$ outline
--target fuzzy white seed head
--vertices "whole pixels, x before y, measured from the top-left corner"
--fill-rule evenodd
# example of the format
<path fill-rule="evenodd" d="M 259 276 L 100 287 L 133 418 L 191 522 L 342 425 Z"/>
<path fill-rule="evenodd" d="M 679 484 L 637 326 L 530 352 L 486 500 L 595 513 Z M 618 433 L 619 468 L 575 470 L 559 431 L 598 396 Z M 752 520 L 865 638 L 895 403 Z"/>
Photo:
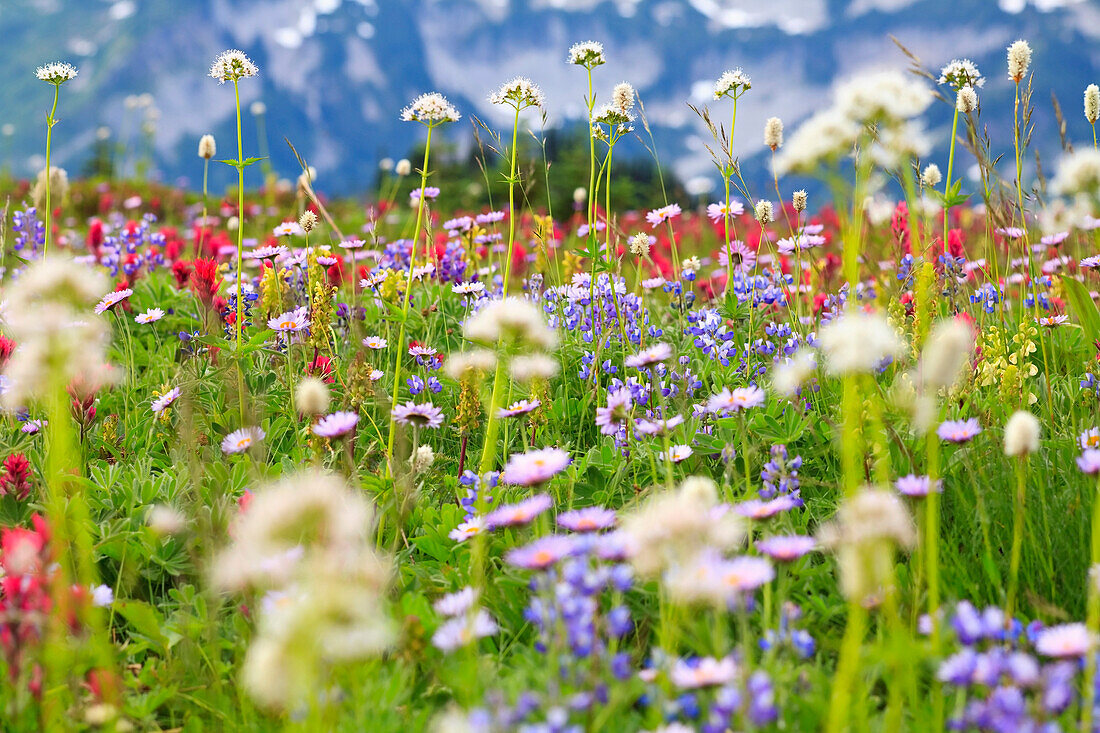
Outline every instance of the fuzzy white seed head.
<path fill-rule="evenodd" d="M 400 159 L 395 166 L 395 173 L 399 176 L 404 177 L 410 175 L 412 171 L 412 167 L 411 162 L 407 159 Z"/>
<path fill-rule="evenodd" d="M 959 113 L 966 114 L 972 113 L 978 109 L 979 104 L 978 95 L 972 86 L 965 86 L 958 90 L 956 102 L 956 108 Z"/>
<path fill-rule="evenodd" d="M 535 380 L 548 380 L 556 376 L 559 371 L 559 362 L 546 354 L 533 354 L 514 357 L 511 363 L 511 376 L 519 383 L 529 383 Z"/>
<path fill-rule="evenodd" d="M 642 232 L 632 236 L 629 242 L 629 248 L 632 255 L 639 257 L 644 257 L 648 256 L 651 246 L 649 234 Z"/>
<path fill-rule="evenodd" d="M 1039 444 L 1041 428 L 1039 421 L 1034 415 L 1026 411 L 1017 411 L 1009 419 L 1005 426 L 1004 445 L 1004 451 L 1007 456 L 1016 457 L 1028 455 L 1035 453 L 1039 450 Z"/>
<path fill-rule="evenodd" d="M 808 196 L 806 190 L 797 190 L 792 195 L 792 204 L 795 210 L 800 213 L 806 211 L 808 200 Z"/>
<path fill-rule="evenodd" d="M 170 505 L 162 504 L 156 504 L 150 508 L 146 516 L 146 523 L 154 533 L 165 536 L 179 534 L 186 528 L 187 521 L 185 516 L 178 510 Z"/>
<path fill-rule="evenodd" d="M 622 82 L 614 87 L 612 94 L 612 104 L 623 112 L 628 113 L 632 110 L 635 104 L 635 90 L 633 86 L 626 82 Z"/>
<path fill-rule="evenodd" d="M 517 110 L 532 106 L 541 107 L 544 103 L 544 97 L 540 88 L 529 79 L 521 76 L 515 78 L 504 84 L 489 97 L 490 103 L 509 106 Z"/>
<path fill-rule="evenodd" d="M 507 343 L 547 350 L 551 350 L 557 347 L 557 335 L 547 324 L 545 316 L 540 309 L 528 300 L 512 297 L 506 299 L 493 301 L 483 307 L 466 321 L 463 328 L 464 336 L 469 340 L 490 346 L 494 346 L 502 339 Z"/>
<path fill-rule="evenodd" d="M 926 188 L 934 188 L 942 181 L 942 174 L 939 168 L 935 163 L 930 163 L 924 170 L 921 175 L 921 185 Z"/>
<path fill-rule="evenodd" d="M 446 373 L 454 379 L 459 381 L 473 377 L 480 378 L 494 369 L 497 361 L 496 355 L 492 352 L 484 349 L 475 349 L 464 351 L 451 355 L 445 362 Z"/>
<path fill-rule="evenodd" d="M 901 353 L 902 343 L 897 332 L 881 314 L 856 311 L 831 320 L 822 328 L 818 339 L 821 350 L 825 356 L 826 371 L 834 375 L 844 375 L 854 373 L 871 373 L 887 359 L 895 357 Z"/>
<path fill-rule="evenodd" d="M 216 154 L 216 140 L 212 134 L 204 134 L 200 139 L 198 147 L 198 153 L 199 157 L 208 160 L 214 158 Z"/>
<path fill-rule="evenodd" d="M 401 111 L 400 119 L 404 121 L 417 121 L 431 126 L 447 122 L 454 122 L 460 119 L 461 115 L 453 105 L 441 94 L 437 92 L 431 92 L 419 96 L 408 106 Z"/>
<path fill-rule="evenodd" d="M 260 101 L 254 101 L 250 106 L 250 111 L 253 116 L 261 116 L 265 114 L 267 110 L 264 102 Z"/>
<path fill-rule="evenodd" d="M 209 75 L 221 83 L 228 81 L 236 82 L 244 78 L 255 77 L 258 73 L 258 68 L 243 51 L 231 49 L 219 55 L 212 64 Z"/>
<path fill-rule="evenodd" d="M 586 200 L 587 196 L 587 189 L 583 187 L 576 187 L 573 193 L 573 199 L 576 204 L 581 204 Z"/>
<path fill-rule="evenodd" d="M 781 119 L 777 117 L 771 117 L 766 121 L 764 133 L 764 142 L 773 152 L 783 145 L 783 135 L 784 127 Z"/>
<path fill-rule="evenodd" d="M 787 397 L 793 396 L 812 375 L 816 367 L 812 350 L 801 348 L 788 361 L 778 364 L 772 371 L 772 387 L 779 393 Z"/>
<path fill-rule="evenodd" d="M 51 195 L 57 201 L 67 199 L 70 188 L 67 170 L 55 166 L 51 166 L 49 186 Z M 32 198 L 36 207 L 40 208 L 44 205 L 46 189 L 46 170 L 44 168 L 38 172 L 32 194 Z"/>
<path fill-rule="evenodd" d="M 300 381 L 295 391 L 295 401 L 299 412 L 304 415 L 309 416 L 319 415 L 327 412 L 331 401 L 330 389 L 322 380 L 315 377 L 306 377 Z"/>
<path fill-rule="evenodd" d="M 570 64 L 582 66 L 590 69 L 606 63 L 603 47 L 601 43 L 594 41 L 588 41 L 575 44 L 569 49 L 567 59 Z"/>
<path fill-rule="evenodd" d="M 1096 196 L 1100 188 L 1100 152 L 1090 148 L 1080 148 L 1071 153 L 1065 154 L 1059 162 L 1057 172 L 1050 185 L 1054 191 L 1065 196 L 1070 196 L 1081 194 L 1088 196 Z"/>
<path fill-rule="evenodd" d="M 1089 84 L 1084 93 L 1084 110 L 1086 119 L 1089 123 L 1094 125 L 1100 118 L 1100 88 L 1095 84 Z"/>
<path fill-rule="evenodd" d="M 761 200 L 756 203 L 754 210 L 755 220 L 763 226 L 774 221 L 774 212 L 772 202 L 765 200 Z"/>
<path fill-rule="evenodd" d="M 409 461 L 411 470 L 414 475 L 420 475 L 427 471 L 430 466 L 434 463 L 435 457 L 433 449 L 428 445 L 420 445 L 417 449 L 410 457 Z"/>
<path fill-rule="evenodd" d="M 963 321 L 953 318 L 942 321 L 935 327 L 924 348 L 921 358 L 918 382 L 924 390 L 950 389 L 956 383 L 964 366 L 968 364 L 974 345 L 974 335 L 970 327 Z"/>
<path fill-rule="evenodd" d="M 75 78 L 78 74 L 78 70 L 70 64 L 63 62 L 51 62 L 37 68 L 36 75 L 38 79 L 52 84 L 59 85 Z"/>
<path fill-rule="evenodd" d="M 1008 78 L 1015 82 L 1019 83 L 1027 73 L 1029 67 L 1031 62 L 1032 51 L 1027 41 L 1021 39 L 1016 41 L 1009 46 L 1007 50 L 1007 56 Z"/>
<path fill-rule="evenodd" d="M 313 211 L 307 210 L 301 216 L 299 220 L 299 225 L 304 232 L 308 233 L 315 229 L 318 223 L 318 217 Z"/>

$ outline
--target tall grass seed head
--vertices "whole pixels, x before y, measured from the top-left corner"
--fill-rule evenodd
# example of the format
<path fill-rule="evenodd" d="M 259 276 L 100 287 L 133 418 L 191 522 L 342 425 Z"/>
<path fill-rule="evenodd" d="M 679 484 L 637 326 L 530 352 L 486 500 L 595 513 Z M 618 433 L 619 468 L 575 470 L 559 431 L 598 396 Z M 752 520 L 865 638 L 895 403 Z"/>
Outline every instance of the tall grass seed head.
<path fill-rule="evenodd" d="M 216 154 L 216 142 L 213 134 L 204 134 L 200 139 L 198 146 L 198 156 L 206 160 L 214 158 Z"/>
<path fill-rule="evenodd" d="M 228 81 L 236 82 L 241 79 L 253 77 L 258 74 L 258 68 L 243 51 L 231 49 L 220 54 L 212 64 L 209 75 L 221 83 Z"/>
<path fill-rule="evenodd" d="M 404 121 L 415 121 L 431 125 L 449 122 L 454 122 L 460 119 L 461 115 L 453 105 L 441 94 L 437 92 L 430 92 L 417 97 L 401 112 L 400 119 Z"/>
<path fill-rule="evenodd" d="M 67 170 L 51 165 L 49 187 L 55 202 L 67 199 L 70 188 Z M 46 190 L 46 169 L 44 168 L 38 172 L 32 194 L 32 198 L 36 207 L 40 208 L 44 205 Z"/>
<path fill-rule="evenodd" d="M 60 85 L 77 77 L 79 71 L 72 65 L 65 62 L 51 62 L 37 68 L 35 74 L 38 79 L 55 85 Z"/>
<path fill-rule="evenodd" d="M 1010 80 L 1019 83 L 1027 73 L 1031 62 L 1032 54 L 1031 48 L 1027 41 L 1021 39 L 1014 42 L 1007 49 L 1007 60 L 1008 76 Z"/>
<path fill-rule="evenodd" d="M 1039 420 L 1032 414 L 1026 411 L 1017 411 L 1009 419 L 1005 426 L 1004 443 L 1004 452 L 1006 456 L 1015 457 L 1025 456 L 1035 453 L 1039 450 L 1041 428 Z"/>
<path fill-rule="evenodd" d="M 1095 84 L 1089 84 L 1086 88 L 1084 94 L 1084 111 L 1086 119 L 1089 123 L 1095 125 L 1100 118 L 1100 88 Z"/>
<path fill-rule="evenodd" d="M 764 144 L 774 152 L 782 146 L 784 128 L 782 120 L 778 117 L 771 117 L 766 122 L 764 132 Z"/>
<path fill-rule="evenodd" d="M 576 65 L 591 69 L 606 63 L 603 46 L 601 43 L 594 41 L 587 41 L 574 44 L 568 51 L 567 60 L 569 64 Z"/>

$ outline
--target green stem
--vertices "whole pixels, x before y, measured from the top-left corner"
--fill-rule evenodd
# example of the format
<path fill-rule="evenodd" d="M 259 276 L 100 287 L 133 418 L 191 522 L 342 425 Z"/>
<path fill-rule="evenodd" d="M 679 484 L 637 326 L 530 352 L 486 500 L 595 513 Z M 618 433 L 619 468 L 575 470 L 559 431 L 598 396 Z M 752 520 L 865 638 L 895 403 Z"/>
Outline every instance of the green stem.
<path fill-rule="evenodd" d="M 949 150 L 949 158 L 947 171 L 945 179 L 945 203 L 943 213 L 943 237 L 942 246 L 945 254 L 948 250 L 949 215 L 951 207 L 946 201 L 951 189 L 952 176 L 957 130 L 960 113 L 956 104 L 953 120 L 952 131 Z"/>
<path fill-rule="evenodd" d="M 1024 458 L 1019 458 L 1016 463 L 1016 470 L 1017 484 L 1014 505 L 1013 536 L 1010 558 L 1009 582 L 1005 610 L 1006 619 L 1011 619 L 1016 610 L 1015 606 L 1018 587 L 1018 574 L 1021 559 L 1026 491 L 1026 472 Z"/>
<path fill-rule="evenodd" d="M 393 412 L 397 405 L 401 372 L 401 365 L 405 349 L 405 334 L 411 296 L 411 287 L 416 258 L 416 251 L 423 221 L 427 175 L 432 135 L 435 124 L 429 123 L 421 175 L 421 183 L 409 265 L 403 297 L 402 319 L 397 342 L 397 352 L 395 360 L 392 400 L 386 458 L 386 478 L 392 477 L 393 450 L 396 428 Z"/>
<path fill-rule="evenodd" d="M 45 234 L 43 250 L 43 260 L 47 256 L 52 234 L 52 215 L 51 192 L 52 187 L 51 170 L 52 129 L 56 122 L 55 115 L 58 104 L 60 84 L 54 84 L 55 90 L 53 105 L 47 119 L 46 161 L 45 176 Z"/>

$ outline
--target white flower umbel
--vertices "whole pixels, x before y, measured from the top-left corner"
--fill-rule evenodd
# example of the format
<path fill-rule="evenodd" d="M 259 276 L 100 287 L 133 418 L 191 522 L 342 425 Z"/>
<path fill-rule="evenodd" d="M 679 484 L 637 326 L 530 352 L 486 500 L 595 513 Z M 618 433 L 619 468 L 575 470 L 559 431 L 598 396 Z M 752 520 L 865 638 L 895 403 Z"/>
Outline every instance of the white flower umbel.
<path fill-rule="evenodd" d="M 415 121 L 432 126 L 448 122 L 453 122 L 458 120 L 462 117 L 455 107 L 441 94 L 437 92 L 430 92 L 416 97 L 413 102 L 402 110 L 400 117 L 403 121 Z"/>
<path fill-rule="evenodd" d="M 531 106 L 542 107 L 545 101 L 542 90 L 528 78 L 520 76 L 504 84 L 488 98 L 494 104 L 508 106 L 521 110 Z"/>
<path fill-rule="evenodd" d="M 569 49 L 567 59 L 570 64 L 582 66 L 590 70 L 595 67 L 606 63 L 603 47 L 601 43 L 594 41 L 586 41 L 575 44 Z"/>
<path fill-rule="evenodd" d="M 832 320 L 821 329 L 818 339 L 821 350 L 824 354 L 826 370 L 833 375 L 844 375 L 856 373 L 871 373 L 881 366 L 885 361 L 900 354 L 903 344 L 897 332 L 881 314 L 853 311 Z"/>
<path fill-rule="evenodd" d="M 737 96 L 741 93 L 750 89 L 752 85 L 750 77 L 744 72 L 742 68 L 738 68 L 726 71 L 715 81 L 713 89 L 713 95 L 715 100 L 728 96 Z"/>
<path fill-rule="evenodd" d="M 1063 156 L 1051 185 L 1054 191 L 1062 195 L 1069 196 L 1080 194 L 1098 196 L 1100 191 L 1100 153 L 1095 149 L 1084 148 Z"/>
<path fill-rule="evenodd" d="M 222 83 L 228 81 L 235 82 L 245 78 L 255 77 L 258 73 L 258 68 L 243 51 L 231 49 L 223 52 L 215 59 L 208 75 Z"/>
<path fill-rule="evenodd" d="M 78 74 L 78 70 L 70 64 L 63 62 L 50 62 L 36 69 L 36 76 L 39 80 L 56 85 L 62 84 L 75 78 Z"/>
<path fill-rule="evenodd" d="M 975 64 L 970 59 L 955 59 L 942 68 L 938 83 L 942 85 L 947 85 L 957 90 L 965 86 L 974 86 L 979 88 L 985 85 L 985 80 Z"/>

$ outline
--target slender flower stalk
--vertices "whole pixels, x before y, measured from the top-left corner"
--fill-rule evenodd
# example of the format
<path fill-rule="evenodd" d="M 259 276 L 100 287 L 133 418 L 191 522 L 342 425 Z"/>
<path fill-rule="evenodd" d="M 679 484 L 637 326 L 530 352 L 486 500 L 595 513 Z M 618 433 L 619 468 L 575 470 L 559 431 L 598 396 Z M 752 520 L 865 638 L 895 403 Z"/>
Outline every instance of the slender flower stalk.
<path fill-rule="evenodd" d="M 386 456 L 386 478 L 393 476 L 393 450 L 396 431 L 396 421 L 393 414 L 397 406 L 401 380 L 401 366 L 406 350 L 405 335 L 411 297 L 411 291 L 416 259 L 416 253 L 423 224 L 432 135 L 435 128 L 460 118 L 460 114 L 440 93 L 429 93 L 418 96 L 401 114 L 401 120 L 419 122 L 428 129 L 421 172 L 421 182 L 417 204 L 417 213 L 404 292 L 402 296 L 402 318 L 397 341 L 392 394 L 391 413 Z"/>
<path fill-rule="evenodd" d="M 45 195 L 45 236 L 43 250 L 43 258 L 47 257 L 52 236 L 52 205 L 51 201 L 52 181 L 51 155 L 52 151 L 52 129 L 59 121 L 56 116 L 59 99 L 59 91 L 62 84 L 76 77 L 78 73 L 77 69 L 67 63 L 53 62 L 40 67 L 36 71 L 37 79 L 54 85 L 54 95 L 51 109 L 46 118 L 47 133 L 46 142 Z"/>
<path fill-rule="evenodd" d="M 200 139 L 198 153 L 199 157 L 203 159 L 203 200 L 202 217 L 199 230 L 199 236 L 193 256 L 198 257 L 204 253 L 204 238 L 208 212 L 208 178 L 209 162 L 216 154 L 216 141 L 213 135 L 207 134 Z"/>
<path fill-rule="evenodd" d="M 730 98 L 733 103 L 730 128 L 725 151 L 726 157 L 723 168 L 724 202 L 723 222 L 724 228 L 724 248 L 727 258 L 727 274 L 726 287 L 728 293 L 733 281 L 733 258 L 730 249 L 731 237 L 730 233 L 731 179 L 736 173 L 735 162 L 733 154 L 733 144 L 737 115 L 738 99 L 751 88 L 751 79 L 739 68 L 725 72 L 714 84 L 714 99 Z"/>

